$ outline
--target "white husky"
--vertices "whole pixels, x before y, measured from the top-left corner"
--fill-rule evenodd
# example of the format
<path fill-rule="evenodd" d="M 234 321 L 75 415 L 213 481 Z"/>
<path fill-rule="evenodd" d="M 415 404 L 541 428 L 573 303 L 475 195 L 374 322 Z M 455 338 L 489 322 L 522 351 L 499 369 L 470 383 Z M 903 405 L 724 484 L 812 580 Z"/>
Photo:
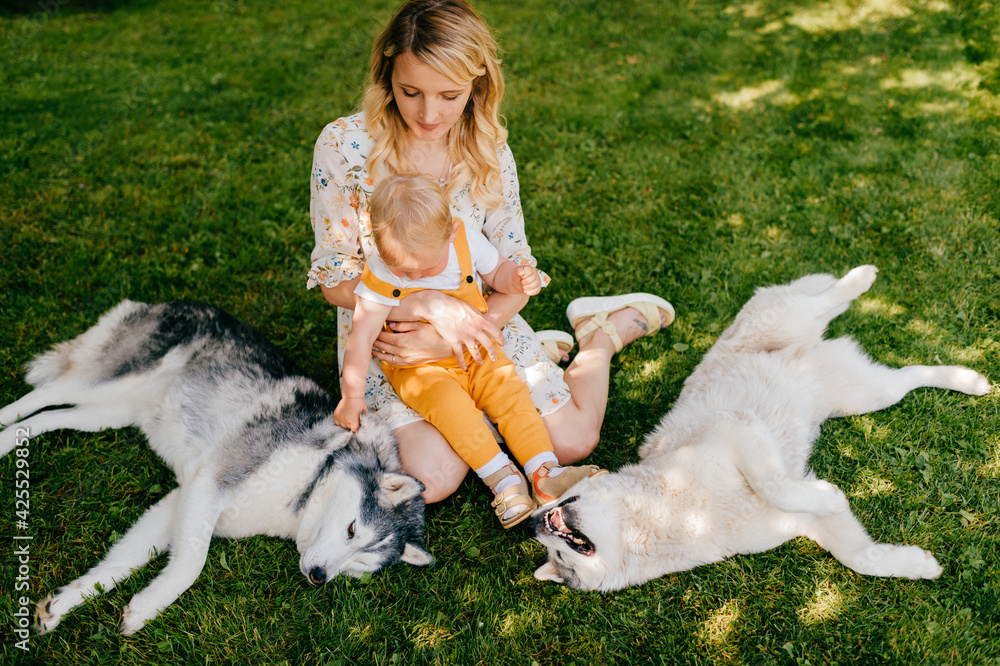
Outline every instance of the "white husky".
<path fill-rule="evenodd" d="M 367 419 L 357 435 L 333 425 L 333 399 L 254 330 L 218 309 L 189 301 L 153 305 L 124 301 L 83 334 L 37 357 L 28 367 L 27 380 L 36 389 L 0 411 L 0 455 L 6 455 L 27 437 L 62 428 L 90 431 L 136 425 L 144 432 L 152 449 L 173 469 L 179 486 L 153 505 L 93 569 L 38 604 L 36 630 L 51 631 L 69 611 L 100 589 L 108 591 L 160 552 L 170 551 L 169 563 L 148 587 L 133 597 L 125 609 L 120 631 L 133 634 L 195 582 L 205 563 L 212 536 L 235 537 L 271 535 L 295 540 L 299 551 L 301 572 L 315 585 L 341 574 L 361 576 L 401 561 L 422 566 L 434 560 L 423 548 L 424 520 L 423 484 L 401 472 L 394 438 L 376 418 Z"/>
<path fill-rule="evenodd" d="M 873 284 L 877 270 L 863 265 L 839 280 L 827 275 L 811 275 L 787 285 L 758 290 L 687 380 L 677 402 L 640 449 L 641 462 L 613 474 L 592 477 L 571 488 L 557 506 L 536 512 L 530 527 L 548 551 L 548 561 L 535 572 L 536 578 L 561 582 L 578 589 L 614 590 L 739 554 L 761 552 L 801 535 L 811 538 L 849 568 L 866 575 L 934 579 L 943 571 L 931 554 L 918 547 L 874 543 L 851 512 L 845 496 L 836 486 L 816 478 L 807 468 L 807 459 L 825 418 L 865 413 L 889 407 L 917 387 L 938 387 L 980 396 L 991 390 L 988 380 L 972 370 L 956 366 L 910 366 L 895 370 L 874 363 L 848 338 L 823 340 L 825 327 Z"/>

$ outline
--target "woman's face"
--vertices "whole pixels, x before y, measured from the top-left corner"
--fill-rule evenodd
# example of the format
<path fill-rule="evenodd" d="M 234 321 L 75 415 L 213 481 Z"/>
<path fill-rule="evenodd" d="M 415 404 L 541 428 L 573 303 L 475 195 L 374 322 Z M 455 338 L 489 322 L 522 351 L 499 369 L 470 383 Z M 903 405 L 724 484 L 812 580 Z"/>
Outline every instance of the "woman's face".
<path fill-rule="evenodd" d="M 434 142 L 444 140 L 450 130 L 460 118 L 472 91 L 472 82 L 460 84 L 432 69 L 408 52 L 396 56 L 391 80 L 393 95 L 401 116 L 416 139 Z"/>

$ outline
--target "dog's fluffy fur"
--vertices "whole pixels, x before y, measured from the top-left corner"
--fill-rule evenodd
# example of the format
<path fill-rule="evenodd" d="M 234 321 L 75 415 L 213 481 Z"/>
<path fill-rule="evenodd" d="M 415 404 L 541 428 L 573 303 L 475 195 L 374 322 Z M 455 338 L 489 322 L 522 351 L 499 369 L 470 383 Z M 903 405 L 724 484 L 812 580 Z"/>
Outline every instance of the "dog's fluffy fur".
<path fill-rule="evenodd" d="M 991 390 L 988 380 L 972 370 L 956 366 L 910 366 L 894 370 L 873 362 L 848 338 L 823 340 L 826 326 L 874 283 L 876 268 L 862 265 L 839 280 L 827 275 L 811 275 L 787 285 L 759 290 L 702 360 L 685 385 L 675 405 L 640 449 L 641 462 L 613 474 L 593 477 L 574 486 L 557 506 L 537 511 L 530 525 L 537 539 L 548 548 L 548 561 L 535 572 L 536 578 L 561 582 L 578 589 L 614 590 L 739 554 L 761 552 L 801 535 L 811 538 L 849 568 L 866 575 L 933 579 L 943 571 L 931 554 L 918 547 L 874 543 L 851 512 L 846 497 L 836 486 L 816 478 L 806 467 L 812 444 L 826 418 L 866 413 L 889 407 L 917 387 L 938 387 L 980 396 Z"/>
<path fill-rule="evenodd" d="M 36 389 L 0 411 L 0 456 L 8 453 L 27 437 L 62 428 L 91 431 L 137 425 L 153 449 L 174 471 L 179 486 L 146 511 L 97 566 L 38 605 L 35 628 L 43 632 L 53 630 L 65 614 L 99 589 L 108 591 L 159 552 L 170 551 L 168 564 L 148 587 L 133 597 L 125 610 L 120 631 L 133 634 L 193 584 L 203 568 L 212 536 L 235 537 L 271 535 L 295 540 L 300 554 L 300 570 L 314 585 L 340 574 L 359 576 L 400 562 L 426 566 L 434 559 L 423 549 L 424 519 L 423 484 L 401 472 L 395 440 L 377 418 L 366 419 L 357 435 L 334 425 L 332 398 L 254 330 L 218 309 L 189 301 L 152 305 L 125 301 L 104 315 L 92 329 L 38 357 L 28 366 L 27 380 Z"/>

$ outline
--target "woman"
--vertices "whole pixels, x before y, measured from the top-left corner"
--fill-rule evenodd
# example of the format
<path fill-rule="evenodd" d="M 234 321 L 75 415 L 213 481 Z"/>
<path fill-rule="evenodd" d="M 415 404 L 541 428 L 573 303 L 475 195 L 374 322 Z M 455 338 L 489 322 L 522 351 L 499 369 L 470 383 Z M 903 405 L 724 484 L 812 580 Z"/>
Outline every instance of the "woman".
<path fill-rule="evenodd" d="M 326 301 L 338 307 L 338 348 L 341 362 L 355 300 L 354 290 L 373 247 L 367 202 L 377 179 L 396 173 L 415 171 L 438 178 L 450 197 L 453 216 L 461 218 L 468 230 L 481 230 L 503 255 L 518 263 L 535 265 L 524 231 L 516 169 L 498 114 L 504 86 L 496 44 L 485 23 L 463 0 L 409 0 L 396 13 L 373 44 L 370 81 L 359 113 L 333 122 L 324 129 L 316 143 L 311 181 L 311 218 L 316 241 L 306 287 L 320 286 Z M 665 300 L 645 294 L 575 300 L 568 312 L 581 349 L 564 373 L 551 361 L 529 325 L 517 314 L 527 301 L 526 296 L 494 293 L 489 296 L 485 315 L 459 300 L 431 290 L 408 296 L 390 313 L 391 330 L 382 333 L 375 344 L 366 392 L 367 407 L 387 421 L 397 437 L 403 469 L 426 484 L 425 498 L 429 503 L 448 497 L 461 483 L 469 469 L 438 432 L 396 397 L 377 364 L 408 365 L 462 355 L 462 350 L 502 338 L 503 348 L 529 386 L 561 463 L 580 461 L 596 448 L 607 402 L 611 358 L 622 346 L 673 321 L 673 310 Z"/>

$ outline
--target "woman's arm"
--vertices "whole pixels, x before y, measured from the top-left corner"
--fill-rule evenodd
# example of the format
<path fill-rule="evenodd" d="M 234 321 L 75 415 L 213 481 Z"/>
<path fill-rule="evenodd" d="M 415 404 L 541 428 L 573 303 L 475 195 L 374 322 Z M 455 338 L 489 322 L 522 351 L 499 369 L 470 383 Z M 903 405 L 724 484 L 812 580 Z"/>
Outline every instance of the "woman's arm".
<path fill-rule="evenodd" d="M 310 180 L 310 218 L 315 243 L 311 255 L 311 264 L 307 276 L 307 288 L 322 286 L 325 299 L 336 305 L 353 309 L 354 301 L 353 289 L 366 261 L 362 235 L 367 223 L 367 215 L 362 187 L 364 180 L 362 147 L 356 140 L 361 133 L 352 117 L 332 122 L 323 129 L 316 141 Z M 330 289 L 335 290 L 333 294 L 326 293 Z"/>
<path fill-rule="evenodd" d="M 386 317 L 392 331 L 380 330 L 375 348 L 371 353 L 376 359 L 396 364 L 414 365 L 437 361 L 454 356 L 464 363 L 462 349 L 481 344 L 494 356 L 492 340 L 503 342 L 501 327 L 528 302 L 526 297 L 495 293 L 487 299 L 488 312 L 484 315 L 462 301 L 433 290 L 426 290 L 411 294 L 401 301 L 399 306 L 393 307 Z M 322 296 L 333 305 L 353 310 L 355 303 L 354 290 L 361 278 L 357 277 L 330 287 L 321 284 Z"/>
<path fill-rule="evenodd" d="M 455 348 L 442 337 L 437 325 L 464 347 L 466 340 L 476 339 L 476 331 L 485 333 L 493 340 L 503 344 L 502 327 L 522 309 L 528 300 L 527 296 L 495 292 L 486 299 L 488 311 L 483 315 L 464 302 L 431 290 L 410 294 L 403 302 L 433 294 L 432 298 L 443 300 L 438 314 L 445 315 L 435 324 L 409 319 L 394 321 L 396 314 L 395 308 L 388 318 L 391 331 L 381 331 L 371 354 L 380 361 L 413 365 L 437 361 L 455 355 Z M 451 315 L 446 315 L 450 308 L 455 308 Z"/>
<path fill-rule="evenodd" d="M 494 341 L 502 345 L 501 327 L 509 318 L 500 323 L 494 317 L 503 316 L 495 312 L 491 318 L 463 301 L 434 290 L 424 290 L 407 295 L 389 315 L 391 332 L 381 331 L 373 355 L 380 360 L 410 365 L 435 361 L 454 356 L 464 370 L 464 350 L 468 349 L 475 362 L 481 363 L 479 345 L 483 346 L 491 358 L 496 359 Z M 505 309 L 513 305 L 517 303 L 507 303 Z"/>
<path fill-rule="evenodd" d="M 463 302 L 434 290 L 412 293 L 397 306 L 392 309 L 387 317 L 391 328 L 396 329 L 398 324 L 402 330 L 414 330 L 409 324 L 421 322 L 435 322 L 442 330 L 466 328 L 471 331 L 482 330 L 499 340 L 499 330 L 524 307 L 529 299 L 521 295 L 494 293 L 486 299 L 488 310 L 485 314 L 479 313 Z M 355 301 L 354 289 L 360 281 L 358 277 L 331 287 L 321 286 L 323 297 L 332 305 L 353 310 Z M 432 356 L 424 360 L 439 360 L 451 354 L 434 355 L 435 351 L 450 349 L 441 338 L 440 343 L 427 350 Z M 477 317 L 485 322 L 477 322 Z"/>
<path fill-rule="evenodd" d="M 354 310 L 356 297 L 354 291 L 360 281 L 360 276 L 352 279 L 341 282 L 331 287 L 320 284 L 322 294 L 326 301 L 332 305 Z"/>

